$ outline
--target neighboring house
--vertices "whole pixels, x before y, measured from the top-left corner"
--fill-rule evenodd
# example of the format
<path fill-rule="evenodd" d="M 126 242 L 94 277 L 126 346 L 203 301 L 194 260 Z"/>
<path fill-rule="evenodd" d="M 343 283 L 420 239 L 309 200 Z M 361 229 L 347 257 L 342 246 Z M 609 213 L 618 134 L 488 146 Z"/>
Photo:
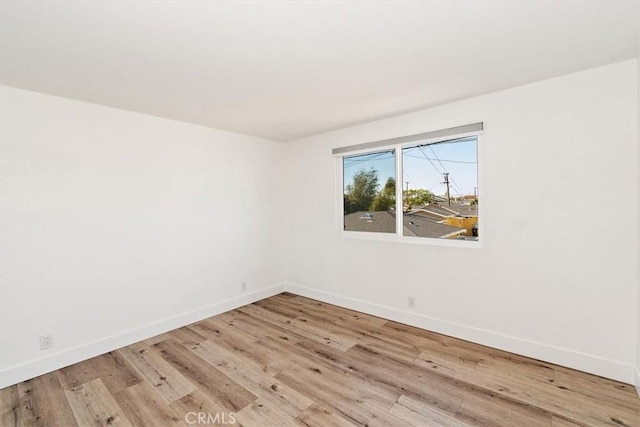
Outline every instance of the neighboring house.
<path fill-rule="evenodd" d="M 344 216 L 344 229 L 347 231 L 370 232 L 395 233 L 396 223 L 395 214 L 388 211 L 374 211 L 370 212 L 355 212 Z"/>
<path fill-rule="evenodd" d="M 463 204 L 452 201 L 451 205 L 446 204 L 434 203 L 427 205 L 417 207 L 407 212 L 408 214 L 421 216 L 450 226 L 465 229 L 465 235 L 468 237 L 478 237 L 478 208 L 477 204 L 472 205 L 468 204 Z"/>
<path fill-rule="evenodd" d="M 406 236 L 411 236 L 435 238 L 455 239 L 466 234 L 466 229 L 452 226 L 418 215 L 408 213 L 404 214 L 403 225 L 403 234 Z M 369 232 L 378 232 L 395 233 L 396 225 L 396 216 L 394 211 L 374 211 L 372 212 L 356 212 L 344 216 L 344 228 L 346 231 Z"/>

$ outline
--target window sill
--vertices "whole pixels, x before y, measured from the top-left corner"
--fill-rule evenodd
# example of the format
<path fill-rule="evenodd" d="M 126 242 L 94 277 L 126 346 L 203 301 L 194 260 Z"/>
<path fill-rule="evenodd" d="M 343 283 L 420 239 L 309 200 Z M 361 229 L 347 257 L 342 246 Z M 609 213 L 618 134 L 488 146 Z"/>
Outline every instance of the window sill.
<path fill-rule="evenodd" d="M 429 238 L 406 236 L 400 236 L 394 233 L 380 233 L 349 231 L 340 231 L 341 237 L 349 239 L 359 240 L 387 242 L 405 244 L 412 244 L 441 247 L 450 247 L 474 249 L 483 249 L 483 240 L 473 241 L 466 240 L 444 239 Z"/>

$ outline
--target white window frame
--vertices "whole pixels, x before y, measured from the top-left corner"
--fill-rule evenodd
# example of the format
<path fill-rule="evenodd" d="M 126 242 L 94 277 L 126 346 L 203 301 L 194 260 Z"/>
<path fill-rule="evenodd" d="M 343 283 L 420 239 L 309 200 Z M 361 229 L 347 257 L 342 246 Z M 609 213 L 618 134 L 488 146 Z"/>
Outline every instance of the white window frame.
<path fill-rule="evenodd" d="M 396 212 L 402 212 L 403 189 L 402 180 L 397 178 L 403 176 L 403 148 L 415 146 L 417 144 L 432 144 L 472 136 L 476 137 L 478 183 L 477 188 L 477 193 L 479 200 L 481 195 L 482 167 L 482 157 L 483 145 L 480 141 L 484 132 L 478 131 L 425 139 L 411 142 L 377 146 L 372 148 L 343 152 L 336 156 L 336 204 L 337 220 L 336 225 L 341 237 L 350 239 L 414 244 L 432 246 L 480 249 L 484 248 L 485 232 L 477 241 L 409 236 L 402 235 L 404 215 L 396 215 L 396 233 L 369 232 L 353 231 L 344 230 L 344 170 L 343 161 L 344 157 L 395 149 L 396 183 Z M 482 204 L 478 204 L 478 228 L 484 231 L 482 209 Z"/>

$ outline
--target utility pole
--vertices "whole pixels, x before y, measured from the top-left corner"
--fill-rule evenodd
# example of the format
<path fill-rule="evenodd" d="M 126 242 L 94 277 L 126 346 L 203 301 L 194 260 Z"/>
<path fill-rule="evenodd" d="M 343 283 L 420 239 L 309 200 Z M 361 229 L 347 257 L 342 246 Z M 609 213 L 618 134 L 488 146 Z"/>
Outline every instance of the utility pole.
<path fill-rule="evenodd" d="M 406 184 L 406 191 L 410 190 L 409 189 L 409 183 L 411 182 L 405 182 Z"/>
<path fill-rule="evenodd" d="M 477 187 L 474 187 L 474 198 L 477 203 Z"/>
<path fill-rule="evenodd" d="M 444 178 L 444 182 L 441 183 L 446 185 L 446 195 L 449 207 L 450 206 L 451 206 L 450 192 L 449 179 L 449 174 L 448 172 L 444 172 L 443 174 Z"/>

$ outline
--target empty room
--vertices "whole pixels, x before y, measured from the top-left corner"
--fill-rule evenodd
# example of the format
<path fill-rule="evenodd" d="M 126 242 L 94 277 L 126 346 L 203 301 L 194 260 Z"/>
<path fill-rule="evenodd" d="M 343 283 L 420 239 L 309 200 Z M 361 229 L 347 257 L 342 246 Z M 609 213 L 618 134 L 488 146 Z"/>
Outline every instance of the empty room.
<path fill-rule="evenodd" d="M 640 1 L 7 1 L 0 3 L 0 426 L 317 426 L 554 426 L 640 426 Z"/>

